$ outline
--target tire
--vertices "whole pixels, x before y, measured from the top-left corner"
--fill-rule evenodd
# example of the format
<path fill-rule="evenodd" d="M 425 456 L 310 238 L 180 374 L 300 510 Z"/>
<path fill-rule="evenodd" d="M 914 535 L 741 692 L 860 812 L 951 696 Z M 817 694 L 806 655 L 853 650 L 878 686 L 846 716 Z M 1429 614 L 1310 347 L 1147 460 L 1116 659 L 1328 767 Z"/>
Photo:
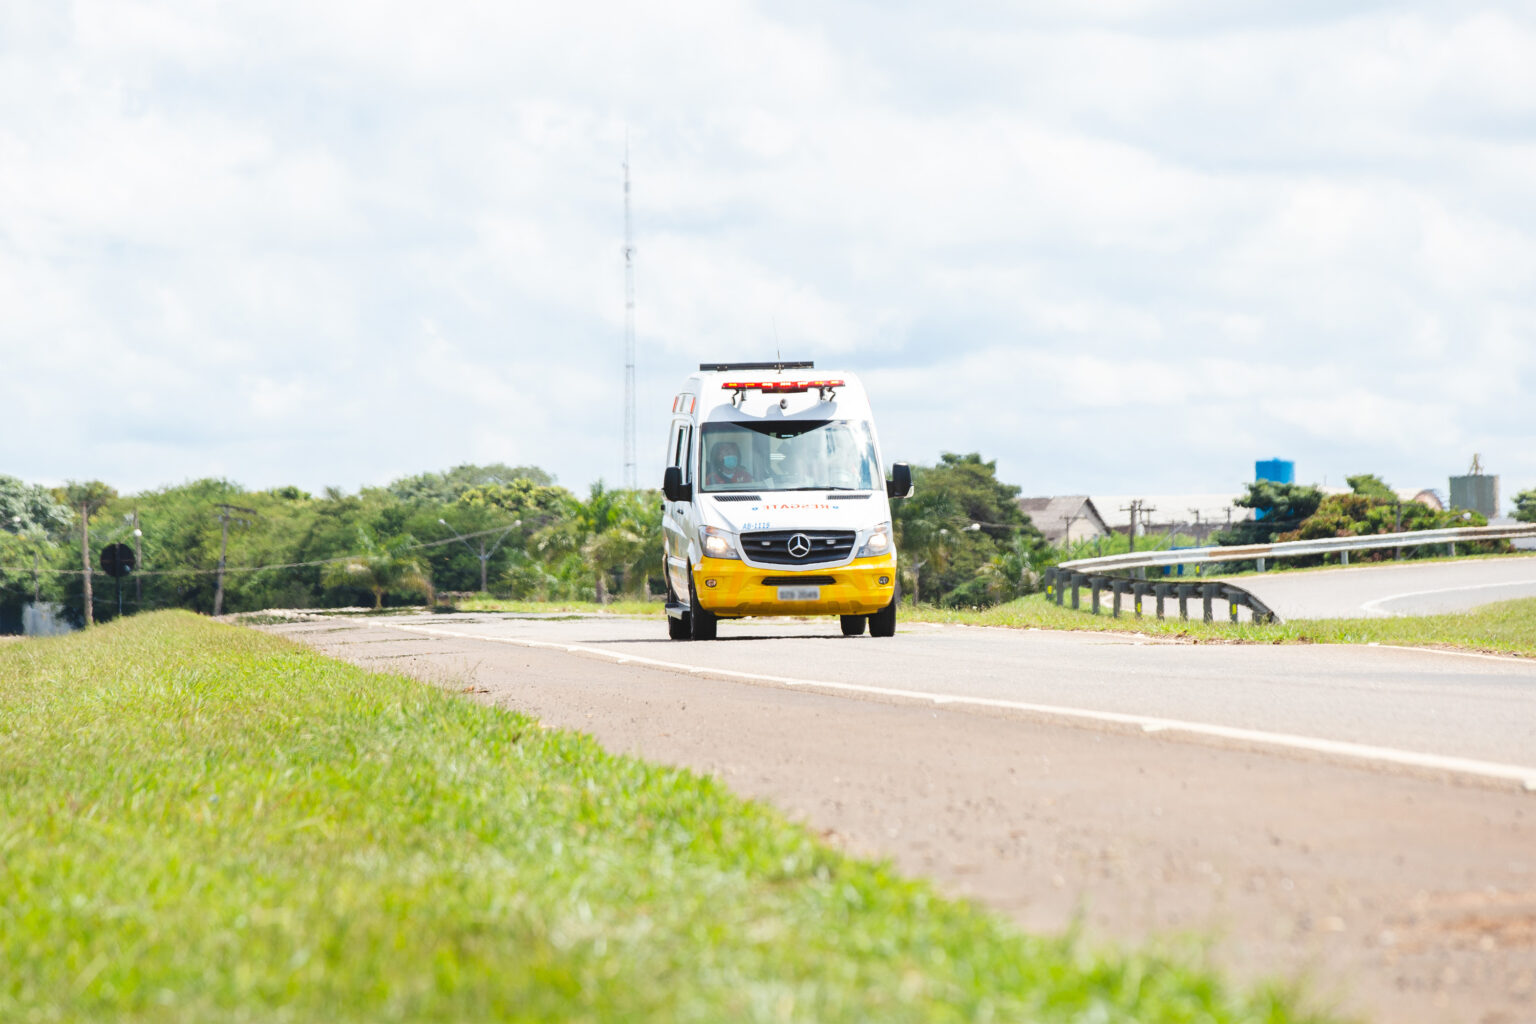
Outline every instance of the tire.
<path fill-rule="evenodd" d="M 687 640 L 691 637 L 690 612 L 685 612 L 682 616 L 675 618 L 668 614 L 667 621 L 669 638 L 673 640 Z M 671 587 L 670 579 L 668 579 L 666 590 L 668 604 L 677 603 L 677 599 Z"/>
<path fill-rule="evenodd" d="M 868 616 L 871 636 L 876 637 L 891 637 L 895 635 L 896 619 L 896 611 L 900 596 L 899 585 L 894 592 L 891 602 L 884 608 Z"/>
<path fill-rule="evenodd" d="M 867 616 L 863 615 L 840 615 L 840 621 L 842 636 L 859 636 L 864 633 L 866 624 Z"/>
<path fill-rule="evenodd" d="M 689 576 L 689 601 L 690 609 L 688 616 L 691 639 L 702 641 L 715 639 L 717 634 L 717 621 L 714 614 L 700 605 L 690 569 Z"/>

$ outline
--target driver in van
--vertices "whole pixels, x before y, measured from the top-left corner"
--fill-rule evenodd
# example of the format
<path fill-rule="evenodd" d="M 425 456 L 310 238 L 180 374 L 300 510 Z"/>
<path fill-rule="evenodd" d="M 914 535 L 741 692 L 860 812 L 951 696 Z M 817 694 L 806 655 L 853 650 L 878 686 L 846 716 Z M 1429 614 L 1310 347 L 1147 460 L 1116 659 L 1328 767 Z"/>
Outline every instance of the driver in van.
<path fill-rule="evenodd" d="M 710 457 L 706 481 L 711 485 L 738 483 L 752 483 L 754 479 L 741 464 L 739 447 L 734 441 L 724 441 L 714 447 Z"/>

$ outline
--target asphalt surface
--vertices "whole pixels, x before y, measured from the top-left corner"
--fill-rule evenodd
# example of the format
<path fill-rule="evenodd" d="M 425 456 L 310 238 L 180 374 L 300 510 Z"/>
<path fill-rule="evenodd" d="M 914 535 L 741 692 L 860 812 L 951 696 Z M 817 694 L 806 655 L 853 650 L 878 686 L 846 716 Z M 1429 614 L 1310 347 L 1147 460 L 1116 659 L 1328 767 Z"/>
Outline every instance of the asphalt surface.
<path fill-rule="evenodd" d="M 467 696 L 595 735 L 607 748 L 716 775 L 741 794 L 770 801 L 848 851 L 884 858 L 956 895 L 981 901 L 1034 930 L 1054 931 L 1079 921 L 1091 936 L 1140 942 L 1186 932 L 1207 937 L 1209 957 L 1242 979 L 1303 978 L 1316 1001 L 1391 1024 L 1529 1024 L 1536 1013 L 1536 661 L 1381 648 L 1197 645 L 1122 635 L 1003 630 L 901 623 L 896 638 L 841 638 L 834 620 L 722 622 L 716 643 L 669 642 L 661 620 L 473 614 L 302 621 L 265 627 L 367 667 L 408 673 Z"/>
<path fill-rule="evenodd" d="M 1276 572 L 1230 578 L 1232 582 L 1256 595 L 1285 619 L 1340 618 L 1431 614 L 1466 610 L 1483 604 L 1526 597 L 1536 597 L 1536 556 L 1523 555 L 1450 561 L 1390 563 L 1298 572 Z"/>
<path fill-rule="evenodd" d="M 882 699 L 905 693 L 929 695 L 942 701 L 1002 702 L 1033 713 L 1083 717 L 1106 713 L 1143 719 L 1147 728 L 1167 728 L 1170 723 L 1273 734 L 1275 741 L 1319 740 L 1443 758 L 1459 758 L 1517 769 L 1536 786 L 1536 661 L 1387 647 L 1199 645 L 1127 635 L 904 625 L 899 641 L 841 637 L 835 620 L 721 620 L 719 641 L 671 642 L 657 620 L 415 616 L 389 620 L 391 628 L 450 638 L 471 636 L 512 642 L 549 644 L 617 659 L 649 660 L 690 670 L 814 688 L 861 687 L 848 695 Z"/>

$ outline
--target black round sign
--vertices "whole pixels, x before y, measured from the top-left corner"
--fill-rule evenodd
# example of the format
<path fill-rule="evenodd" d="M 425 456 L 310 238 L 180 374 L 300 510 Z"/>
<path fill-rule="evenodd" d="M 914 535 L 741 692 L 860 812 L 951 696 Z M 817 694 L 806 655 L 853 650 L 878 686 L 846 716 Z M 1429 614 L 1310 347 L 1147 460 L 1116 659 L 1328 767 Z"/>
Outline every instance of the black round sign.
<path fill-rule="evenodd" d="M 116 543 L 106 547 L 101 551 L 100 560 L 102 569 L 109 575 L 115 577 L 121 577 L 129 575 L 135 569 L 135 557 L 132 549 L 123 543 Z"/>

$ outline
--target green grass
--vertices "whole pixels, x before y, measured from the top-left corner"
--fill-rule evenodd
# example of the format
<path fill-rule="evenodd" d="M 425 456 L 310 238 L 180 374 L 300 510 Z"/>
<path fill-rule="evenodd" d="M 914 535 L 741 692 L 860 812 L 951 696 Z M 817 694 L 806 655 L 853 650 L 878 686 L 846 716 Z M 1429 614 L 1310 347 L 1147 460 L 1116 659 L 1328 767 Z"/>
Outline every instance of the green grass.
<path fill-rule="evenodd" d="M 1536 597 L 1487 605 L 1464 613 L 1407 617 L 1297 620 L 1268 625 L 1178 620 L 1176 600 L 1169 599 L 1164 607 L 1170 619 L 1156 620 L 1153 600 L 1143 600 L 1144 617 L 1136 618 L 1126 597 L 1121 619 L 1111 617 L 1107 597 L 1097 618 L 1090 613 L 1085 595 L 1083 610 L 1060 607 L 1037 594 L 986 610 L 955 610 L 924 607 L 902 613 L 904 619 L 1002 627 L 1133 632 L 1208 642 L 1285 643 L 1372 643 L 1443 647 L 1536 657 Z M 1198 615 L 1199 601 L 1190 601 L 1191 612 Z"/>
<path fill-rule="evenodd" d="M 928 886 L 828 849 L 766 807 L 737 799 L 712 779 L 605 753 L 593 742 L 398 676 L 368 673 L 269 636 L 172 611 L 130 618 L 72 636 L 0 647 L 0 1021 L 350 1021 L 445 1020 L 1281 1022 L 1308 1019 L 1279 988 L 1242 994 L 1187 958 L 1094 949 L 1078 937 L 1029 938 L 974 906 L 938 898 Z"/>

